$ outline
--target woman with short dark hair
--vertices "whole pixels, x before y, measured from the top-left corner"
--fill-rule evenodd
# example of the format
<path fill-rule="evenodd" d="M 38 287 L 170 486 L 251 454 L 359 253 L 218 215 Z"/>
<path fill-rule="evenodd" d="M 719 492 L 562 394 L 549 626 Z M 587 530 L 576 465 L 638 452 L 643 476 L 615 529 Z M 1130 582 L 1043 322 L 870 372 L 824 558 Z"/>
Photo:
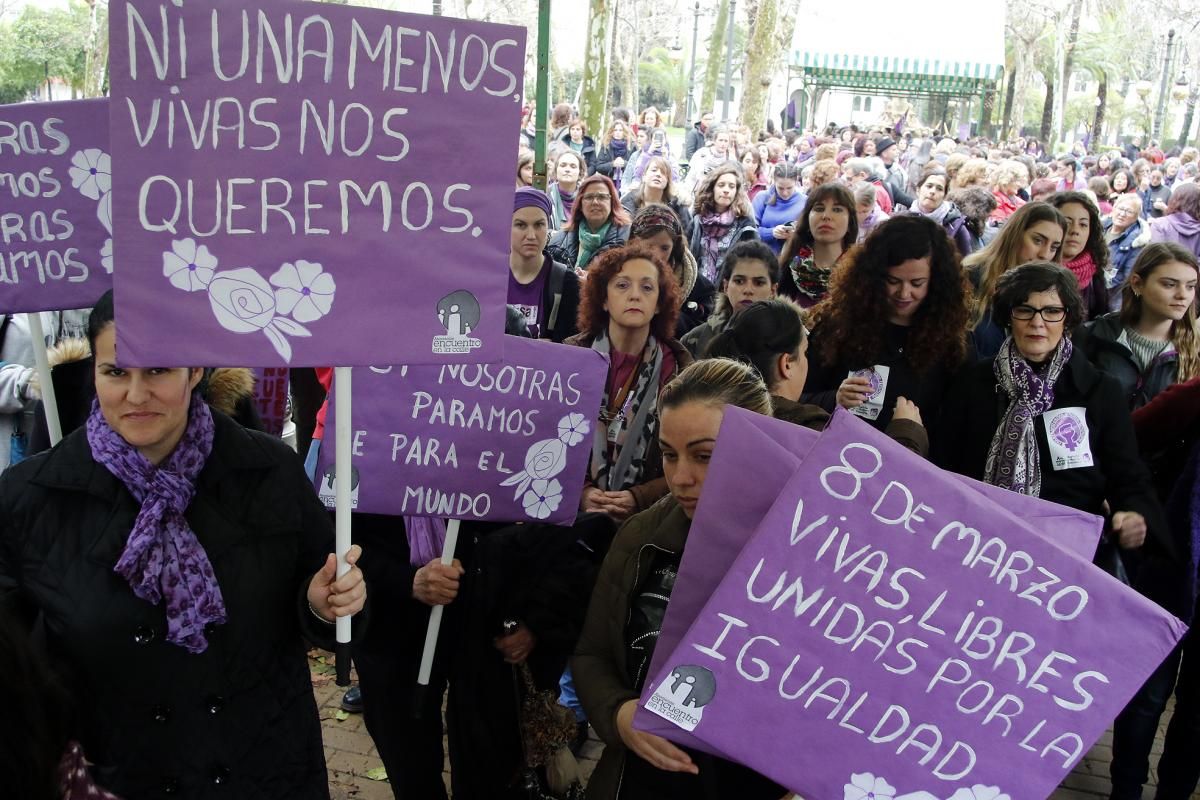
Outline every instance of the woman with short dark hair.
<path fill-rule="evenodd" d="M 1070 333 L 1086 313 L 1074 274 L 1057 264 L 1037 260 L 1005 272 L 998 281 L 992 305 L 996 321 L 1008 333 L 996 356 L 965 367 L 952 384 L 933 435 L 935 461 L 942 467 L 1011 491 L 1038 497 L 1106 518 L 1108 532 L 1095 561 L 1112 573 L 1135 572 L 1147 534 L 1165 554 L 1173 550 L 1149 472 L 1139 456 L 1126 397 L 1115 379 L 1097 370 L 1073 344 Z"/>
<path fill-rule="evenodd" d="M 759 241 L 747 241 L 736 245 L 728 251 L 723 261 L 718 283 L 718 297 L 715 310 L 705 323 L 694 328 L 680 340 L 696 358 L 704 357 L 708 343 L 725 328 L 736 315 L 755 302 L 774 297 L 777 291 L 780 274 L 778 261 L 771 249 Z"/>

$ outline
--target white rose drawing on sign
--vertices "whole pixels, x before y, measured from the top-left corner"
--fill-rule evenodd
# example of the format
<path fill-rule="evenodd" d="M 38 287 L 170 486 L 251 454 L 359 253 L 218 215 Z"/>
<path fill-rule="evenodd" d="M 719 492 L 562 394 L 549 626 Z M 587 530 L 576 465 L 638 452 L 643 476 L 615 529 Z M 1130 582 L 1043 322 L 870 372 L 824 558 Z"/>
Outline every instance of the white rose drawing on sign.
<path fill-rule="evenodd" d="M 111 160 L 108 154 L 96 148 L 89 148 L 75 153 L 70 161 L 72 165 L 68 170 L 73 186 L 89 199 L 100 200 L 102 195 L 107 194 L 111 189 Z"/>
<path fill-rule="evenodd" d="M 533 480 L 529 489 L 521 500 L 526 514 L 535 519 L 545 519 L 558 509 L 562 499 L 562 486 L 558 480 Z"/>
<path fill-rule="evenodd" d="M 521 499 L 526 514 L 535 519 L 545 519 L 558 509 L 562 498 L 561 483 L 553 479 L 565 469 L 567 463 L 568 449 L 584 441 L 591 425 L 581 414 L 573 413 L 561 418 L 557 424 L 558 439 L 542 439 L 529 446 L 524 461 L 524 470 L 507 477 L 500 485 L 505 487 L 516 485 L 514 499 Z"/>
<path fill-rule="evenodd" d="M 175 288 L 190 292 L 203 291 L 208 287 L 215 273 L 218 262 L 205 245 L 198 245 L 192 238 L 172 241 L 172 251 L 163 253 L 163 274 Z"/>
<path fill-rule="evenodd" d="M 870 773 L 857 773 L 851 775 L 851 782 L 844 785 L 844 800 L 896 800 L 896 789 L 881 777 L 877 777 Z"/>
<path fill-rule="evenodd" d="M 335 286 L 332 275 L 324 272 L 321 264 L 301 260 L 283 265 L 267 280 L 251 266 L 217 272 L 218 260 L 206 247 L 189 238 L 172 242 L 172 250 L 163 253 L 163 274 L 175 288 L 189 292 L 206 291 L 213 314 L 219 324 L 228 331 L 241 334 L 262 332 L 285 362 L 291 362 L 292 347 L 288 337 L 309 337 L 313 334 L 300 322 L 313 322 L 328 314 L 333 305 Z"/>

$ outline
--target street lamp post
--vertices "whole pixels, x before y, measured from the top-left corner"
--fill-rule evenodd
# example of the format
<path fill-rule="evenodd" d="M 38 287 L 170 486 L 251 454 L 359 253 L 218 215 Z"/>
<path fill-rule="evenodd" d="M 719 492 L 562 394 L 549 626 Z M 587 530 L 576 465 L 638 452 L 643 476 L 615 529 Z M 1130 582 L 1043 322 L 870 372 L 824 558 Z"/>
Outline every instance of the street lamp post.
<path fill-rule="evenodd" d="M 1151 139 L 1157 139 L 1161 137 L 1168 96 L 1168 83 L 1170 79 L 1175 33 L 1175 29 L 1169 29 L 1167 39 L 1165 57 L 1163 66 L 1161 83 L 1157 107 L 1151 130 Z"/>
<path fill-rule="evenodd" d="M 730 0 L 729 11 L 727 23 L 726 42 L 725 83 L 722 117 L 723 122 L 729 122 L 729 113 L 730 97 L 732 93 L 731 76 L 736 0 Z"/>
<path fill-rule="evenodd" d="M 697 43 L 698 43 L 698 22 L 700 14 L 700 4 L 697 0 L 694 7 L 694 15 L 693 36 L 691 54 L 691 62 L 689 74 L 688 91 L 685 109 L 685 127 L 691 126 L 694 101 L 694 89 Z"/>

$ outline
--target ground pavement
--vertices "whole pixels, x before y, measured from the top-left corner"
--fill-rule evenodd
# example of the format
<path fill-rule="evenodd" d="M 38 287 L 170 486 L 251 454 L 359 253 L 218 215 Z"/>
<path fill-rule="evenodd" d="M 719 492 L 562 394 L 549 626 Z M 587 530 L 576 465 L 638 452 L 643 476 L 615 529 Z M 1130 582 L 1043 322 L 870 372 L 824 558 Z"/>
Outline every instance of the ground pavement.
<path fill-rule="evenodd" d="M 344 690 L 334 684 L 332 657 L 319 651 L 311 651 L 310 658 L 314 690 L 321 717 L 332 800 L 394 800 L 390 788 L 384 779 L 382 764 L 367 732 L 361 716 L 340 711 L 339 704 Z M 1093 800 L 1109 797 L 1108 766 L 1111 756 L 1111 732 L 1104 735 L 1049 800 Z M 585 775 L 590 775 L 603 748 L 602 743 L 593 736 L 582 752 L 581 766 Z M 1155 765 L 1161 752 L 1163 734 L 1170 713 L 1164 715 L 1151 760 Z M 444 766 L 444 777 L 449 787 L 449 765 L 447 761 Z M 1152 766 L 1150 781 L 1151 786 L 1156 782 L 1156 774 Z M 1143 794 L 1148 798 L 1153 796 L 1153 790 L 1148 787 Z M 1200 800 L 1199 792 L 1193 795 L 1193 800 Z"/>

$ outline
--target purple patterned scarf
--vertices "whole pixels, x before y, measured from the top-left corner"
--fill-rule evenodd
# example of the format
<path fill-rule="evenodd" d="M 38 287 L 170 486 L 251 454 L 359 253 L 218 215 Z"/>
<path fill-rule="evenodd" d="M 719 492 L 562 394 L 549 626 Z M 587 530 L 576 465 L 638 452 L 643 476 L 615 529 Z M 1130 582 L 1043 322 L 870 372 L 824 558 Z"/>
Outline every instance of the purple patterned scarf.
<path fill-rule="evenodd" d="M 1009 405 L 996 431 L 989 448 L 984 477 L 986 483 L 1030 496 L 1040 496 L 1041 482 L 1040 460 L 1033 419 L 1051 409 L 1054 401 L 1054 386 L 1071 356 L 1074 345 L 1065 335 L 1050 358 L 1043 375 L 1039 375 L 1032 365 L 1019 353 L 1010 335 L 1002 345 L 993 363 L 993 368 L 999 387 L 1010 399 Z"/>
<path fill-rule="evenodd" d="M 156 467 L 109 426 L 95 400 L 85 428 L 93 457 L 124 484 L 141 506 L 123 552 L 113 570 L 126 579 L 137 597 L 156 605 L 166 598 L 167 640 L 197 654 L 206 650 L 205 625 L 226 623 L 226 609 L 210 561 L 183 515 L 195 494 L 195 483 L 213 447 L 214 425 L 210 409 L 197 393 L 191 397 L 188 424 L 180 442 L 166 459 Z"/>

